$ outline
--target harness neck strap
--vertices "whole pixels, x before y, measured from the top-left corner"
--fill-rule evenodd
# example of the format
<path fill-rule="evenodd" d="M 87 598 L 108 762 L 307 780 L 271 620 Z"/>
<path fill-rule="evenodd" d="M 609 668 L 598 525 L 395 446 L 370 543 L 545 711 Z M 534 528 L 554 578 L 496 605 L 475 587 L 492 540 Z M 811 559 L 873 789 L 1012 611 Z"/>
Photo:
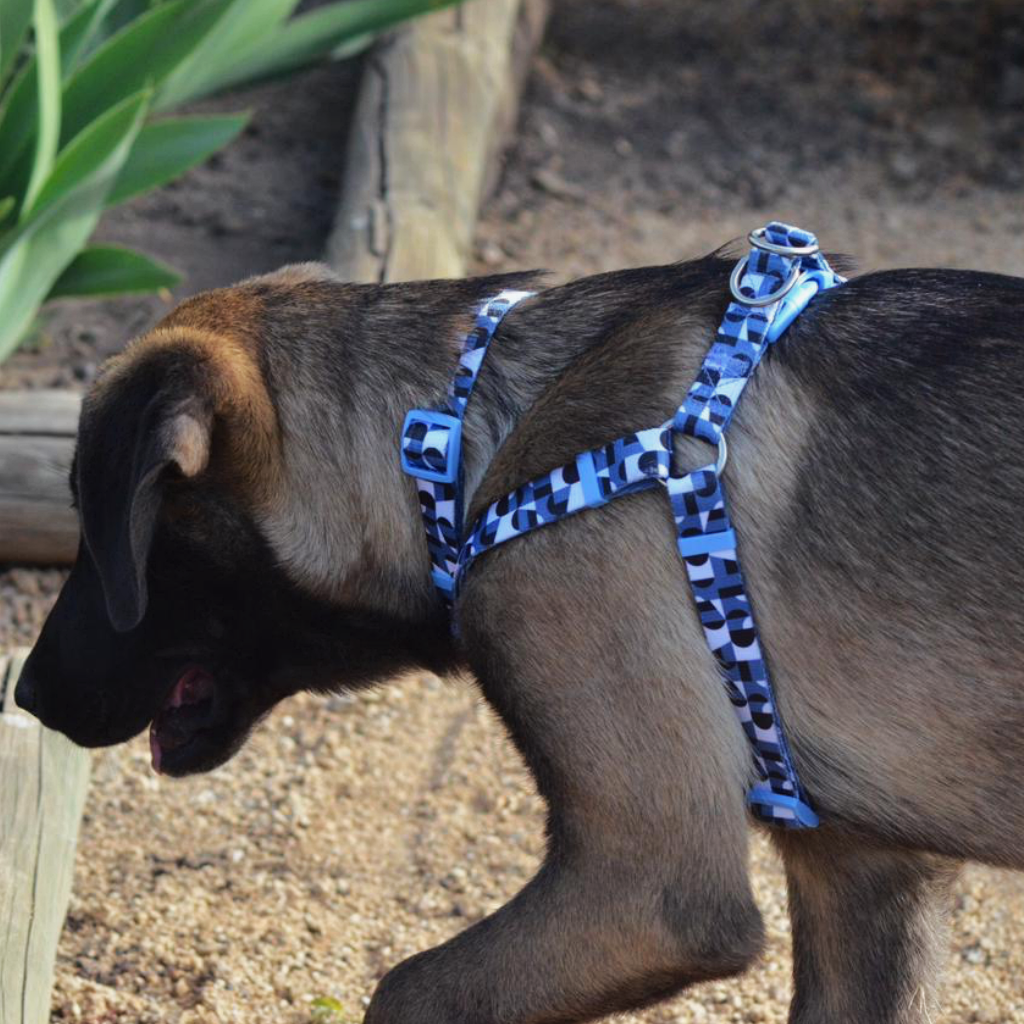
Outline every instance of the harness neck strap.
<path fill-rule="evenodd" d="M 421 511 L 427 535 L 433 582 L 447 606 L 452 603 L 464 514 L 464 477 L 461 458 L 462 426 L 467 405 L 494 333 L 505 316 L 516 304 L 535 293 L 522 291 L 505 290 L 482 304 L 477 312 L 474 326 L 464 340 L 458 368 L 450 384 L 445 402 L 438 409 L 414 409 L 409 411 L 403 425 L 400 444 L 402 469 L 416 479 Z"/>

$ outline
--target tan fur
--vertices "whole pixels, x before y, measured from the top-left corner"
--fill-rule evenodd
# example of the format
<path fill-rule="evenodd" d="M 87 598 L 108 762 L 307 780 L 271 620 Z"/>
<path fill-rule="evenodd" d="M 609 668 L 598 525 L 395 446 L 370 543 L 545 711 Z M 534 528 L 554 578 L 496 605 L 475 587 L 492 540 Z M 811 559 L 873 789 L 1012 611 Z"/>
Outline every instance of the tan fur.
<path fill-rule="evenodd" d="M 204 470 L 208 464 L 210 451 L 210 432 L 208 426 L 189 414 L 182 413 L 173 417 L 166 426 L 167 438 L 166 445 L 183 475 L 190 478 L 196 476 Z"/>
<path fill-rule="evenodd" d="M 221 454 L 214 467 L 227 472 L 237 483 L 249 502 L 259 503 L 277 488 L 280 471 L 280 440 L 277 416 L 257 362 L 263 332 L 259 303 L 237 289 L 226 289 L 202 294 L 183 303 L 150 332 L 133 342 L 125 352 L 108 361 L 90 399 L 90 407 L 100 407 L 105 397 L 132 373 L 133 368 L 160 351 L 179 352 L 208 370 L 206 379 L 215 420 L 207 429 L 222 425 Z M 184 439 L 190 450 L 190 465 L 204 468 L 209 459 L 210 436 L 205 437 L 206 458 L 202 457 L 203 438 L 198 433 L 205 425 L 196 422 Z"/>

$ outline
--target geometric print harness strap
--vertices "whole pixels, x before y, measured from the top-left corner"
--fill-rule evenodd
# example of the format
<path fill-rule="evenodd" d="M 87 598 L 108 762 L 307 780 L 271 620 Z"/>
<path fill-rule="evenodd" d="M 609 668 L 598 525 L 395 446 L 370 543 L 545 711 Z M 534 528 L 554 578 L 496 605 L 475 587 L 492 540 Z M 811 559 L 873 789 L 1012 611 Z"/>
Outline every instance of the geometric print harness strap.
<path fill-rule="evenodd" d="M 495 545 L 583 510 L 598 507 L 613 498 L 649 488 L 669 475 L 671 459 L 671 422 L 660 427 L 632 434 L 596 449 L 581 453 L 573 461 L 521 486 L 486 509 L 473 525 L 462 547 L 457 580 L 461 581 L 475 558 Z"/>
<path fill-rule="evenodd" d="M 815 235 L 776 221 L 747 236 L 755 248 L 737 264 L 729 283 L 733 299 L 727 309 L 710 350 L 674 421 L 675 430 L 717 444 L 726 428 L 747 383 L 770 344 L 780 336 L 817 292 L 845 281 L 835 274 L 819 251 Z"/>
<path fill-rule="evenodd" d="M 775 221 L 747 236 L 753 248 L 736 266 L 730 281 L 732 300 L 696 379 L 673 418 L 659 427 L 643 430 L 581 454 L 571 462 L 521 486 L 486 509 L 470 529 L 456 560 L 455 593 L 474 559 L 496 545 L 583 510 L 601 506 L 613 498 L 661 485 L 666 488 L 676 529 L 678 551 L 683 560 L 705 638 L 752 751 L 757 781 L 746 798 L 753 816 L 766 823 L 796 829 L 815 827 L 819 822 L 798 779 L 775 698 L 737 555 L 737 540 L 730 521 L 720 477 L 727 458 L 724 434 L 742 391 L 767 350 L 819 292 L 845 282 L 825 261 L 812 234 Z M 672 436 L 677 430 L 718 445 L 718 462 L 687 473 L 677 473 L 672 460 Z"/>
<path fill-rule="evenodd" d="M 720 457 L 719 464 L 666 480 L 677 530 L 677 546 L 683 559 L 707 643 L 720 668 L 728 694 L 753 751 L 758 782 L 747 796 L 751 811 L 758 820 L 791 828 L 815 827 L 819 822 L 801 786 L 789 749 L 736 551 L 737 543 L 730 521 L 720 478 L 725 459 Z M 719 445 L 724 453 L 724 434 L 745 386 L 770 345 L 776 341 L 817 292 L 844 283 L 819 252 L 817 239 L 810 233 L 775 221 L 749 236 L 753 251 L 738 263 L 729 282 L 733 297 L 697 378 L 672 422 L 675 429 Z"/>
<path fill-rule="evenodd" d="M 516 304 L 535 293 L 522 291 L 505 290 L 482 304 L 476 314 L 474 326 L 464 339 L 457 371 L 449 386 L 446 400 L 439 409 L 414 409 L 409 411 L 403 424 L 400 444 L 401 464 L 404 471 L 416 479 L 422 517 L 426 532 L 433 582 L 446 606 L 452 603 L 463 521 L 463 475 L 461 459 L 462 426 L 466 408 L 492 338 L 503 318 Z"/>
<path fill-rule="evenodd" d="M 670 477 L 666 482 L 677 530 L 677 548 L 682 556 L 706 642 L 720 668 L 725 689 L 751 746 L 757 781 L 746 797 L 753 816 L 763 822 L 793 828 L 815 827 L 819 822 L 800 785 L 776 705 L 736 550 L 737 542 L 729 517 L 718 473 L 713 465 L 681 476 Z"/>

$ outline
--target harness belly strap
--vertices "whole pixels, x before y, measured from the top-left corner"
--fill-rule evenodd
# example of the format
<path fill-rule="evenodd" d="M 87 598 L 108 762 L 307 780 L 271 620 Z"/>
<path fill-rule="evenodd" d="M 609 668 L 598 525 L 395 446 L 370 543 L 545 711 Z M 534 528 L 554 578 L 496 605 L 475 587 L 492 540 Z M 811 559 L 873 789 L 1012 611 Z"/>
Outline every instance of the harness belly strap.
<path fill-rule="evenodd" d="M 790 828 L 815 827 L 819 821 L 801 787 L 783 729 L 738 560 L 736 536 L 730 523 L 720 477 L 726 460 L 724 433 L 745 385 L 766 351 L 819 291 L 844 283 L 821 255 L 814 235 L 775 221 L 748 236 L 754 248 L 735 268 L 730 284 L 733 297 L 698 376 L 673 418 L 659 427 L 643 430 L 578 455 L 573 461 L 523 485 L 490 506 L 471 527 L 461 546 L 461 486 L 454 489 L 443 517 L 433 511 L 441 507 L 425 489 L 415 461 L 406 462 L 406 451 L 430 443 L 422 409 L 410 412 L 403 430 L 403 467 L 417 478 L 437 585 L 449 606 L 473 560 L 491 547 L 572 514 L 660 484 L 667 490 L 676 527 L 678 552 L 683 559 L 705 638 L 720 670 L 725 688 L 752 748 L 757 782 L 747 796 L 752 814 L 761 821 Z M 672 466 L 672 434 L 677 430 L 719 445 L 718 462 L 681 475 Z M 419 459 L 439 465 L 450 460 L 438 454 Z M 497 325 L 495 321 L 483 345 L 484 351 Z"/>

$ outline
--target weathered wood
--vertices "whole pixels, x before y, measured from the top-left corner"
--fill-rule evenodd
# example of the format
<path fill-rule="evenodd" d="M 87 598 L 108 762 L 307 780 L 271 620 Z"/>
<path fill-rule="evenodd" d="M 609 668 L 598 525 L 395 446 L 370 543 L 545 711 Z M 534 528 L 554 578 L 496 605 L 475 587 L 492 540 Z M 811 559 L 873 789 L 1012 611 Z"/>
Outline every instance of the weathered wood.
<path fill-rule="evenodd" d="M 349 146 L 342 203 L 327 250 L 328 261 L 345 279 L 378 282 L 461 276 L 465 271 L 481 197 L 500 148 L 499 136 L 513 124 L 527 57 L 539 41 L 547 7 L 546 0 L 479 0 L 414 21 L 383 44 L 367 60 Z"/>
<path fill-rule="evenodd" d="M 78 523 L 70 504 L 68 477 L 81 401 L 79 395 L 58 391 L 0 392 L 0 562 L 67 564 L 74 560 L 78 542 Z"/>
<path fill-rule="evenodd" d="M 0 434 L 74 437 L 76 432 L 82 396 L 65 390 L 41 389 L 28 391 L 0 391 Z"/>
<path fill-rule="evenodd" d="M 88 783 L 90 760 L 86 752 L 17 709 L 13 697 L 15 684 L 27 651 L 0 657 L 0 895 L 0 1021 L 4 1024 L 45 1024 L 50 1018 L 50 1000 L 56 949 L 70 897 L 76 840 Z"/>

